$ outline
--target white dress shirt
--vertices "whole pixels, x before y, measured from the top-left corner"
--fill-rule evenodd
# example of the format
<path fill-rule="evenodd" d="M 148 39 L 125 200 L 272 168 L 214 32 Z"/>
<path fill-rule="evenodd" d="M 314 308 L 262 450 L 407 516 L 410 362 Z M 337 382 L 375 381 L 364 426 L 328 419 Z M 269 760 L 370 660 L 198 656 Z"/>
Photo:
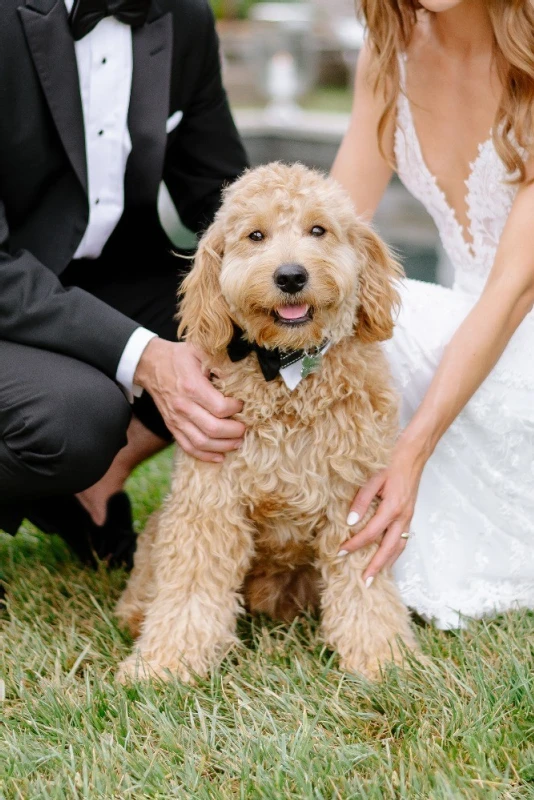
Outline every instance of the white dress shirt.
<path fill-rule="evenodd" d="M 107 17 L 99 22 L 93 30 L 75 44 L 84 122 L 88 180 L 89 219 L 86 231 L 73 258 L 98 258 L 121 217 L 124 209 L 124 182 L 127 160 L 132 148 L 127 121 L 131 92 L 133 65 L 132 37 L 131 28 L 112 17 Z M 132 334 L 122 354 L 116 373 L 116 380 L 123 388 L 130 402 L 142 393 L 142 389 L 133 384 L 134 374 L 145 347 L 155 334 L 140 326 Z M 75 0 L 64 0 L 69 13 Z"/>

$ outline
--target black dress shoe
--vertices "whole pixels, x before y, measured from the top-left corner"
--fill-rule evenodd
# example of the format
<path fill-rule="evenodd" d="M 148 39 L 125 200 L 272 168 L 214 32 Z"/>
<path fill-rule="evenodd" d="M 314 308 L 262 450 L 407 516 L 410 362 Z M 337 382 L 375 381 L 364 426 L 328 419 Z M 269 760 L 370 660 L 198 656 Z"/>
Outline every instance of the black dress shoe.
<path fill-rule="evenodd" d="M 133 567 L 133 561 L 136 548 L 137 537 L 133 529 L 133 523 L 131 505 L 128 496 L 124 491 L 110 497 L 107 504 L 106 520 L 103 526 L 95 526 L 96 530 L 93 535 L 93 545 L 99 559 L 107 561 L 110 568 L 122 566 L 130 572 Z"/>
<path fill-rule="evenodd" d="M 57 533 L 69 546 L 84 564 L 96 568 L 98 560 L 107 562 L 108 567 L 112 568 L 121 566 L 131 571 L 133 565 L 133 558 L 136 546 L 136 536 L 133 529 L 131 508 L 129 498 L 123 491 L 114 495 L 108 500 L 106 520 L 102 526 L 96 525 L 87 511 L 75 496 L 67 496 L 44 498 L 33 501 L 26 514 L 27 518 L 37 527 L 45 533 Z"/>

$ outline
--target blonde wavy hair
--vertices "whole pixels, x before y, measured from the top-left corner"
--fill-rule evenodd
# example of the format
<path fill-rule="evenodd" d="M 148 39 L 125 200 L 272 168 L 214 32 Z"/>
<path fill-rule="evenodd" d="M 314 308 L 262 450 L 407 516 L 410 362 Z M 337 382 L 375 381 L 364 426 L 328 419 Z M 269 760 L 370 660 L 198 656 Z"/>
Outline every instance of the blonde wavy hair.
<path fill-rule="evenodd" d="M 534 3 L 530 0 L 486 0 L 493 30 L 495 59 L 503 90 L 492 131 L 495 148 L 510 174 L 513 183 L 523 183 L 527 176 L 521 149 L 533 153 L 534 60 Z M 368 30 L 368 43 L 370 47 L 373 90 L 384 98 L 384 108 L 378 124 L 378 137 L 382 154 L 385 131 L 395 114 L 398 95 L 400 90 L 399 53 L 404 52 L 409 45 L 419 12 L 424 8 L 417 0 L 359 0 L 359 6 Z"/>

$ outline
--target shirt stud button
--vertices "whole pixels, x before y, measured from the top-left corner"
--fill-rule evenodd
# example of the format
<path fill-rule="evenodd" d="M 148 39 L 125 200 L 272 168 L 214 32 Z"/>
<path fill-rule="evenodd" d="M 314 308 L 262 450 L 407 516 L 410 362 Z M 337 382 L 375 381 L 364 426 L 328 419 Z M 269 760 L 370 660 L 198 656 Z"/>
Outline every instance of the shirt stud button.
<path fill-rule="evenodd" d="M 100 200 L 98 197 L 95 201 L 95 205 L 98 205 L 100 201 Z"/>
<path fill-rule="evenodd" d="M 107 58 L 105 57 L 103 57 L 101 62 L 103 65 L 107 63 Z"/>
<path fill-rule="evenodd" d="M 100 130 L 98 133 L 99 136 L 102 136 L 104 134 L 104 130 Z"/>

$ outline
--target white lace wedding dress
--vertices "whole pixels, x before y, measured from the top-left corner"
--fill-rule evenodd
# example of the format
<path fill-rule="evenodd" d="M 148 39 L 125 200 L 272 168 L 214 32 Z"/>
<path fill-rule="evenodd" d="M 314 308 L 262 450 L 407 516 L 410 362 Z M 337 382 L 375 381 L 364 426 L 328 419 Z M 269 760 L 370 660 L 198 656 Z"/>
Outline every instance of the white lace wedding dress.
<path fill-rule="evenodd" d="M 395 576 L 405 603 L 441 628 L 459 627 L 465 617 L 475 617 L 525 606 L 534 608 L 534 313 L 530 313 L 516 332 L 493 371 L 441 440 L 424 471 L 412 526 L 415 533 L 395 567 Z M 410 192 L 423 203 L 438 227 L 443 245 L 455 270 L 453 289 L 406 279 L 402 293 L 402 307 L 393 339 L 385 347 L 402 399 L 402 421 L 405 426 L 423 398 L 448 342 L 480 295 L 490 271 L 502 232 L 517 189 L 506 182 L 507 173 L 490 139 L 483 143 L 469 173 L 466 198 L 472 244 L 468 244 L 463 230 L 423 158 L 407 97 L 400 93 L 395 149 L 399 177 Z"/>

